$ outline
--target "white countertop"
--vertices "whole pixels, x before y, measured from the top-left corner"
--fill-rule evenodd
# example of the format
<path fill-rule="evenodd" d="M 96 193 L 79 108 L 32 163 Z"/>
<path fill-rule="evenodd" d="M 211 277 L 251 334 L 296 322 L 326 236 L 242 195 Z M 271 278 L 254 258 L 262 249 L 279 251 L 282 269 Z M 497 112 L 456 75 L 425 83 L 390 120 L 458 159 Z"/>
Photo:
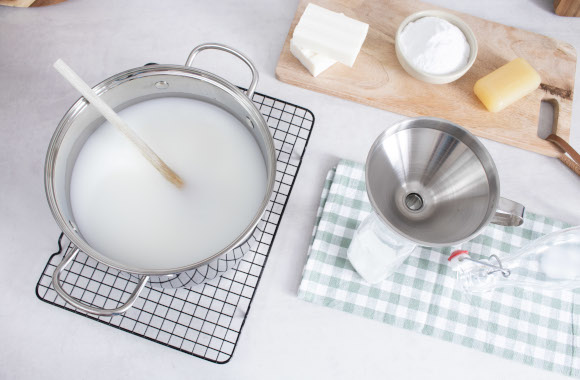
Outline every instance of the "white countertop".
<path fill-rule="evenodd" d="M 564 377 L 443 341 L 299 300 L 296 296 L 325 173 L 341 158 L 363 161 L 373 140 L 379 133 L 402 116 L 287 85 L 275 79 L 274 70 L 297 5 L 297 0 L 217 1 L 70 0 L 56 6 L 28 9 L 0 8 L 0 379 L 124 378 L 275 379 L 327 378 L 506 379 L 555 379 Z M 233 358 L 226 365 L 217 365 L 139 338 L 41 302 L 33 291 L 50 253 L 54 251 L 59 231 L 48 209 L 43 186 L 43 164 L 48 142 L 59 120 L 78 96 L 50 66 L 61 56 L 91 85 L 120 71 L 150 62 L 183 64 L 191 48 L 203 42 L 221 42 L 235 47 L 251 57 L 261 73 L 258 91 L 309 108 L 317 118 L 306 154 Z M 580 179 L 557 160 L 490 141 L 483 140 L 498 166 L 503 196 L 522 202 L 529 210 L 580 225 Z M 483 1 L 433 0 L 437 4 L 505 24 L 548 35 L 580 48 L 580 18 L 562 18 L 555 15 L 550 0 L 495 0 Z M 200 57 L 199 64 L 240 85 L 248 83 L 248 73 L 236 60 L 210 53 Z M 572 145 L 580 150 L 580 100 L 574 100 Z"/>

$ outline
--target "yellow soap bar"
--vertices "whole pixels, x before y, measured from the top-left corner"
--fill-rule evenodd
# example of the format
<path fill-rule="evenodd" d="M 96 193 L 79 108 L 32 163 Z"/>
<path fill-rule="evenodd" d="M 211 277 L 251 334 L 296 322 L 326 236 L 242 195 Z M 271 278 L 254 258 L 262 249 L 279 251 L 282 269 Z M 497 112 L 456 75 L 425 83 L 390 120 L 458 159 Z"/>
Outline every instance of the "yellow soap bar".
<path fill-rule="evenodd" d="M 490 112 L 498 112 L 525 96 L 534 91 L 541 84 L 541 78 L 534 68 L 523 58 L 518 58 L 506 64 L 480 79 L 474 84 L 474 93 L 481 101 Z"/>

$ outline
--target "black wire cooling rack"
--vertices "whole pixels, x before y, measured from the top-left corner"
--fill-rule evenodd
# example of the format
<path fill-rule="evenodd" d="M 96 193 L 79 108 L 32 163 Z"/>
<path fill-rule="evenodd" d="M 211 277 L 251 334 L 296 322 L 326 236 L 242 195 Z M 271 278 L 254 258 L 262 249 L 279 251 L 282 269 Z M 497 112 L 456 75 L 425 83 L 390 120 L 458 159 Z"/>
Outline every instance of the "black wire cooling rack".
<path fill-rule="evenodd" d="M 235 267 L 209 282 L 191 288 L 167 289 L 147 286 L 133 306 L 124 314 L 111 317 L 99 317 L 87 314 L 72 307 L 59 297 L 51 284 L 53 271 L 73 246 L 61 235 L 58 241 L 59 250 L 51 256 L 36 286 L 36 294 L 41 300 L 61 308 L 180 351 L 217 363 L 227 363 L 232 356 L 247 316 L 289 196 L 302 160 L 314 122 L 314 116 L 309 110 L 263 94 L 255 93 L 252 99 L 267 121 L 274 140 L 277 156 L 277 170 L 274 191 L 263 217 L 264 224 L 257 242 Z M 108 267 L 98 262 L 81 252 L 61 275 L 62 287 L 71 295 L 94 307 L 116 308 L 127 300 L 137 283 L 135 277 Z"/>

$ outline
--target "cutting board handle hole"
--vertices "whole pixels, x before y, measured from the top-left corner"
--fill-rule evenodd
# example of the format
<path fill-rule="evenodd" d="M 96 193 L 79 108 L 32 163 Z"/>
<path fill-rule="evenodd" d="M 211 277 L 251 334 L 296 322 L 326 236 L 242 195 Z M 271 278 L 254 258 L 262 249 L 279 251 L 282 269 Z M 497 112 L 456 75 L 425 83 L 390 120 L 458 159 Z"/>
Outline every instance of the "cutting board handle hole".
<path fill-rule="evenodd" d="M 544 139 L 549 135 L 557 132 L 558 112 L 558 104 L 556 100 L 552 99 L 545 99 L 541 101 L 538 122 L 537 136 Z"/>

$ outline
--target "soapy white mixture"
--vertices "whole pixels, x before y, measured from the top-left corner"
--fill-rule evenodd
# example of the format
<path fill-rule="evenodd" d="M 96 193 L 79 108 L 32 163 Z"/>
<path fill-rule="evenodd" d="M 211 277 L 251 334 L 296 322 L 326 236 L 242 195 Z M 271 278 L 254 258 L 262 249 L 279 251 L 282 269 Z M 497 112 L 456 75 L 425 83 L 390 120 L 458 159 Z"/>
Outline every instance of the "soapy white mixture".
<path fill-rule="evenodd" d="M 445 20 L 437 17 L 423 17 L 405 26 L 400 35 L 400 47 L 401 51 L 414 67 L 430 74 L 439 75 L 443 75 L 451 73 L 467 65 L 470 53 L 470 47 L 463 33 L 459 28 Z"/>
<path fill-rule="evenodd" d="M 216 253 L 234 241 L 255 216 L 265 195 L 267 176 L 265 164 L 258 146 L 250 132 L 236 119 L 224 110 L 210 104 L 186 98 L 160 98 L 142 102 L 119 112 L 120 116 L 141 136 L 162 159 L 183 178 L 185 186 L 179 189 L 162 177 L 153 167 L 122 134 L 106 121 L 89 138 L 80 152 L 73 169 L 70 188 L 70 201 L 78 228 L 90 245 L 105 255 L 130 266 L 146 269 L 170 269 L 195 263 Z"/>

